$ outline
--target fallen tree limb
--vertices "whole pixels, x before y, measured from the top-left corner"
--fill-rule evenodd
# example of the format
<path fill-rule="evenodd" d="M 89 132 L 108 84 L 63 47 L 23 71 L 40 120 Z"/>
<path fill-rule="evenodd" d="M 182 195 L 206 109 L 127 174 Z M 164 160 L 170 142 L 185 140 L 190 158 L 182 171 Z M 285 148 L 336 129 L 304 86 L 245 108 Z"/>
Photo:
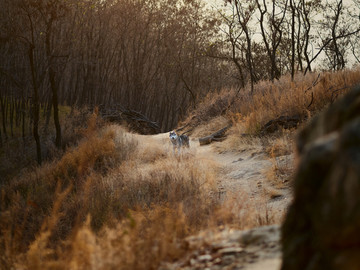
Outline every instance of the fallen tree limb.
<path fill-rule="evenodd" d="M 155 122 L 150 120 L 146 116 L 139 112 L 129 109 L 117 108 L 117 110 L 107 111 L 106 110 L 101 112 L 101 116 L 106 120 L 110 122 L 113 122 L 121 124 L 122 122 L 126 122 L 130 129 L 138 133 L 143 134 L 155 134 L 160 133 L 161 130 L 159 125 Z"/>
<path fill-rule="evenodd" d="M 200 138 L 199 139 L 200 146 L 209 144 L 214 141 L 220 141 L 224 140 L 226 136 L 225 135 L 226 131 L 233 125 L 231 124 L 227 126 L 208 136 L 207 136 Z"/>

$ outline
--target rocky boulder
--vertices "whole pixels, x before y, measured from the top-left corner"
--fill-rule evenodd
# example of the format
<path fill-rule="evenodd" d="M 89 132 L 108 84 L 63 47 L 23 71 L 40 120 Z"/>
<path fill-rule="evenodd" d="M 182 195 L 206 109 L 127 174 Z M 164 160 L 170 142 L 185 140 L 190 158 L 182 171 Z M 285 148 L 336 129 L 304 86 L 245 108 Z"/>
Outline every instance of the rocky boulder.
<path fill-rule="evenodd" d="M 294 184 L 294 200 L 290 207 L 282 227 L 282 247 L 283 257 L 282 270 L 353 269 L 360 269 L 360 86 L 354 89 L 343 98 L 331 106 L 323 113 L 314 118 L 300 133 L 297 140 L 297 147 L 299 162 Z"/>

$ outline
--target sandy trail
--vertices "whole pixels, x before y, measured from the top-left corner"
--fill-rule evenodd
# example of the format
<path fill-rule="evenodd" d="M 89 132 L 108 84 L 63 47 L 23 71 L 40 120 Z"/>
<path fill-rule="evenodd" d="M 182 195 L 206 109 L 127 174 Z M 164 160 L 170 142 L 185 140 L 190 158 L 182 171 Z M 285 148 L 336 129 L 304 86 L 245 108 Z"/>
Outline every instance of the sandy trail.
<path fill-rule="evenodd" d="M 266 204 L 266 208 L 271 210 L 273 215 L 282 216 L 286 210 L 291 200 L 291 193 L 289 188 L 278 188 L 273 186 L 267 179 L 266 172 L 269 171 L 274 164 L 267 156 L 261 145 L 256 145 L 243 150 L 233 151 L 220 151 L 216 146 L 222 142 L 217 142 L 210 145 L 200 146 L 197 138 L 193 138 L 190 142 L 190 150 L 186 150 L 197 159 L 217 165 L 219 169 L 217 177 L 218 181 L 219 197 L 224 200 L 229 196 L 236 196 L 236 194 L 245 194 L 251 200 L 260 200 Z M 249 231 L 239 231 L 233 230 L 226 233 L 222 232 L 215 233 L 216 236 L 207 236 L 210 242 L 215 243 L 218 247 L 229 248 L 233 248 L 234 252 L 230 254 L 221 255 L 221 263 L 218 262 L 219 255 L 212 250 L 202 255 L 197 253 L 191 254 L 189 258 L 184 258 L 178 262 L 168 265 L 160 269 L 203 269 L 204 267 L 208 269 L 220 269 L 275 270 L 280 268 L 281 262 L 281 254 L 279 241 L 280 237 L 280 227 L 277 225 L 269 227 L 261 227 L 253 229 Z M 156 144 L 168 151 L 173 151 L 172 146 L 167 133 L 150 136 L 145 136 L 139 135 L 145 144 Z M 249 244 L 243 242 L 247 237 L 251 239 Z M 272 196 L 267 195 L 268 190 L 271 190 Z M 234 242 L 230 239 L 238 239 Z M 290 157 L 283 157 L 284 160 Z M 214 237 L 213 241 L 210 237 Z"/>
<path fill-rule="evenodd" d="M 205 162 L 211 162 L 218 165 L 219 169 L 218 178 L 219 180 L 218 185 L 220 196 L 224 199 L 228 196 L 233 196 L 240 193 L 245 193 L 251 199 L 259 199 L 265 196 L 266 198 L 266 193 L 271 193 L 269 200 L 266 201 L 267 207 L 282 216 L 291 200 L 291 193 L 289 188 L 279 188 L 271 184 L 267 179 L 266 173 L 271 169 L 274 164 L 267 156 L 261 145 L 255 145 L 246 149 L 235 151 L 220 151 L 216 149 L 216 145 L 223 142 L 216 142 L 210 145 L 200 146 L 197 138 L 192 138 L 190 142 L 190 150 L 184 151 L 190 151 L 194 158 L 199 159 Z M 157 144 L 162 147 L 167 151 L 173 151 L 168 132 L 146 137 L 148 142 Z M 292 162 L 292 156 L 286 156 L 278 158 L 285 160 Z"/>

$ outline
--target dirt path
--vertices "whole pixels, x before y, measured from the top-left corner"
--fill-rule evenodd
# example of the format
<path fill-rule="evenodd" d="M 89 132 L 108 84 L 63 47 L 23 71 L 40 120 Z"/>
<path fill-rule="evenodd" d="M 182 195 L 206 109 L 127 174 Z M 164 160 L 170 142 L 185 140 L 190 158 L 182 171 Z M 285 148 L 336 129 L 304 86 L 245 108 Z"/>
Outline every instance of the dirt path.
<path fill-rule="evenodd" d="M 239 193 L 245 193 L 251 199 L 259 199 L 263 197 L 269 197 L 265 202 L 268 208 L 280 216 L 283 215 L 291 199 L 291 193 L 289 188 L 280 188 L 275 186 L 268 180 L 266 175 L 275 163 L 269 159 L 261 145 L 254 145 L 246 149 L 238 151 L 220 151 L 216 149 L 216 145 L 222 142 L 218 142 L 209 145 L 201 146 L 196 138 L 193 138 L 190 143 L 190 153 L 196 158 L 201 160 L 215 163 L 219 165 L 218 185 L 220 196 L 224 199 L 228 196 L 232 196 Z M 167 151 L 173 151 L 168 137 L 168 133 L 163 133 L 150 137 L 153 143 L 158 143 L 161 147 L 165 147 Z M 278 158 L 279 162 L 283 161 L 292 162 L 292 156 L 284 156 Z"/>
<path fill-rule="evenodd" d="M 271 226 L 261 227 L 246 231 L 227 230 L 219 232 L 212 232 L 207 235 L 200 235 L 189 238 L 189 245 L 193 250 L 188 256 L 175 263 L 166 265 L 162 269 L 210 269 L 214 270 L 221 269 L 274 270 L 279 269 L 281 263 L 280 240 L 280 230 L 279 225 Z M 291 200 L 290 189 L 274 187 L 268 180 L 266 174 L 274 164 L 267 156 L 261 145 L 255 145 L 241 151 L 221 151 L 216 147 L 219 142 L 201 147 L 196 139 L 192 139 L 190 143 L 191 147 L 187 151 L 197 159 L 207 162 L 217 163 L 218 169 L 218 179 L 219 195 L 224 200 L 230 196 L 243 193 L 251 200 L 261 200 L 267 210 L 271 210 L 272 214 L 282 216 Z M 167 133 L 151 136 L 147 136 L 147 143 L 155 143 L 169 151 L 173 151 Z M 292 157 L 280 157 L 280 159 L 288 159 Z"/>

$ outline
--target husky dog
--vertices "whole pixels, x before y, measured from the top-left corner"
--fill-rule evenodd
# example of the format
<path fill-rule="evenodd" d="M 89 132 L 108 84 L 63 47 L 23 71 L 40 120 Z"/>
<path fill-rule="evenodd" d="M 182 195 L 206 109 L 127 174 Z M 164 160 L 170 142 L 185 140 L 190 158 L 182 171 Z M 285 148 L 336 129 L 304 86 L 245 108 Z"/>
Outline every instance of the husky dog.
<path fill-rule="evenodd" d="M 178 135 L 175 131 L 171 131 L 169 135 L 171 141 L 173 145 L 173 150 L 175 154 L 175 149 L 177 149 L 180 154 L 181 147 L 185 147 L 189 148 L 189 138 L 188 136 L 183 134 L 184 135 Z"/>

